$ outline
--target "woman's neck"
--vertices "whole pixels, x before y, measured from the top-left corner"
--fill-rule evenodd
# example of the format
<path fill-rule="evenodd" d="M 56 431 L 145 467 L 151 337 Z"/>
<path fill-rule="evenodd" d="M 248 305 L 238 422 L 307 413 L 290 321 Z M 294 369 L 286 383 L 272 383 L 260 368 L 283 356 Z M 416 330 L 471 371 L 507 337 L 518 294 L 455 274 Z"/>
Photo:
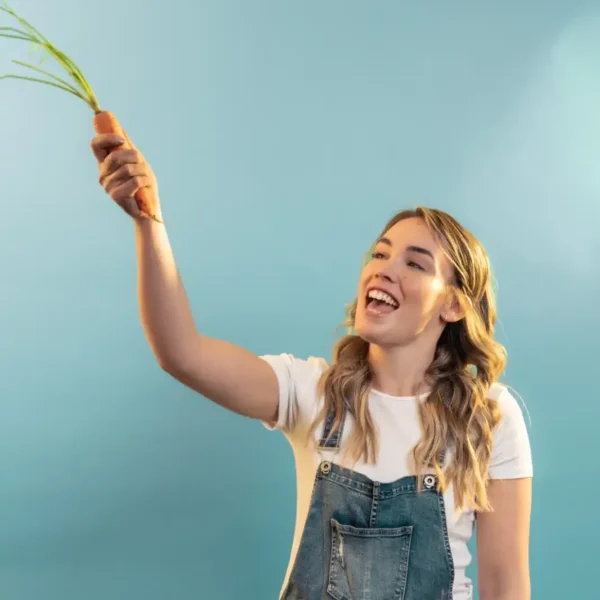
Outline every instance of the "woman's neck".
<path fill-rule="evenodd" d="M 429 387 L 425 379 L 425 375 L 434 358 L 435 348 L 428 352 L 420 351 L 412 346 L 389 348 L 385 348 L 370 343 L 368 354 L 368 359 L 373 375 L 373 387 L 383 393 L 395 396 L 409 396 L 418 395 L 429 391 Z"/>

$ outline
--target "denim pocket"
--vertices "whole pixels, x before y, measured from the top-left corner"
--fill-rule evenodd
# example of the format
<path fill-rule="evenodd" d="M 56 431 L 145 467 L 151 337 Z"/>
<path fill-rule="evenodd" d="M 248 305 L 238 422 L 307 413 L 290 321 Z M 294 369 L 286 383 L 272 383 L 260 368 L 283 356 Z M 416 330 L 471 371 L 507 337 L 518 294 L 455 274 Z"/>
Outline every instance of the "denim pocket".
<path fill-rule="evenodd" d="M 413 530 L 412 526 L 393 528 L 358 528 L 341 524 L 336 519 L 331 519 L 331 550 L 329 576 L 327 591 L 329 595 L 337 600 L 357 600 L 365 597 L 365 591 L 369 590 L 368 597 L 373 600 L 404 600 L 409 560 L 411 539 Z"/>

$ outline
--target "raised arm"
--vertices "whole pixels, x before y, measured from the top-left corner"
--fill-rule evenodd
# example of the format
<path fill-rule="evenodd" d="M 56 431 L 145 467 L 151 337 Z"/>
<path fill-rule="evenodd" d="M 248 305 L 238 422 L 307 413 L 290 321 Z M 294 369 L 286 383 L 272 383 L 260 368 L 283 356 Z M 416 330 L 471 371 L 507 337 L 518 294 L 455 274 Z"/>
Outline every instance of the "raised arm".
<path fill-rule="evenodd" d="M 239 346 L 205 336 L 198 332 L 168 237 L 165 225 L 144 217 L 138 209 L 133 196 L 140 187 L 147 187 L 157 200 L 158 216 L 162 218 L 158 201 L 156 180 L 150 167 L 137 149 L 119 149 L 123 141 L 116 135 L 99 135 L 92 140 L 92 148 L 100 168 L 100 183 L 108 194 L 134 221 L 137 255 L 138 297 L 141 320 L 147 340 L 160 366 L 180 382 L 220 405 L 239 414 L 266 421 L 275 421 L 277 417 L 279 392 L 276 375 L 268 363 Z"/>

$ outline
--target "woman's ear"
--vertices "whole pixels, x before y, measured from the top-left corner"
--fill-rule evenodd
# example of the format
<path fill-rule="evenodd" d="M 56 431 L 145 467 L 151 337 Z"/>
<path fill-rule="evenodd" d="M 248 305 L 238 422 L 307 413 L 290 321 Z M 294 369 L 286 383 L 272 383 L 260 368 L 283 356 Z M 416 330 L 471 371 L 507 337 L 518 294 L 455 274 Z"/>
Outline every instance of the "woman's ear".
<path fill-rule="evenodd" d="M 462 295 L 457 290 L 452 289 L 447 300 L 443 307 L 441 314 L 441 319 L 447 323 L 454 323 L 463 319 L 466 314 L 466 298 L 462 300 Z"/>

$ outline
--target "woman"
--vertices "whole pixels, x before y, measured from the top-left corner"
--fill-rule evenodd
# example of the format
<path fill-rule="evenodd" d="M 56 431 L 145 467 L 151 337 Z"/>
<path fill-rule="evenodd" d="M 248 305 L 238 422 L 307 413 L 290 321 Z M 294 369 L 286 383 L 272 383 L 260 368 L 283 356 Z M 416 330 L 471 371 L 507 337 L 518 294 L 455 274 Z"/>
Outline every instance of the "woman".
<path fill-rule="evenodd" d="M 332 365 L 317 357 L 304 360 L 288 355 L 258 357 L 232 344 L 204 336 L 197 331 L 164 226 L 141 215 L 132 197 L 138 188 L 147 187 L 158 198 L 155 176 L 137 149 L 118 149 L 123 140 L 113 135 L 101 135 L 91 142 L 100 170 L 100 182 L 111 198 L 133 217 L 137 241 L 139 302 L 145 334 L 160 366 L 178 380 L 227 409 L 263 421 L 269 428 L 283 431 L 293 447 L 297 473 L 298 512 L 293 547 L 281 597 L 291 599 L 466 600 L 472 597 L 472 586 L 465 572 L 471 558 L 467 546 L 477 521 L 477 557 L 481 600 L 525 600 L 530 598 L 528 554 L 532 467 L 530 448 L 522 413 L 510 392 L 497 382 L 505 366 L 504 348 L 492 339 L 496 315 L 488 259 L 479 242 L 450 216 L 440 211 L 423 209 L 398 213 L 383 230 L 361 275 L 357 299 L 349 312 L 348 323 L 355 331 L 338 343 Z"/>

